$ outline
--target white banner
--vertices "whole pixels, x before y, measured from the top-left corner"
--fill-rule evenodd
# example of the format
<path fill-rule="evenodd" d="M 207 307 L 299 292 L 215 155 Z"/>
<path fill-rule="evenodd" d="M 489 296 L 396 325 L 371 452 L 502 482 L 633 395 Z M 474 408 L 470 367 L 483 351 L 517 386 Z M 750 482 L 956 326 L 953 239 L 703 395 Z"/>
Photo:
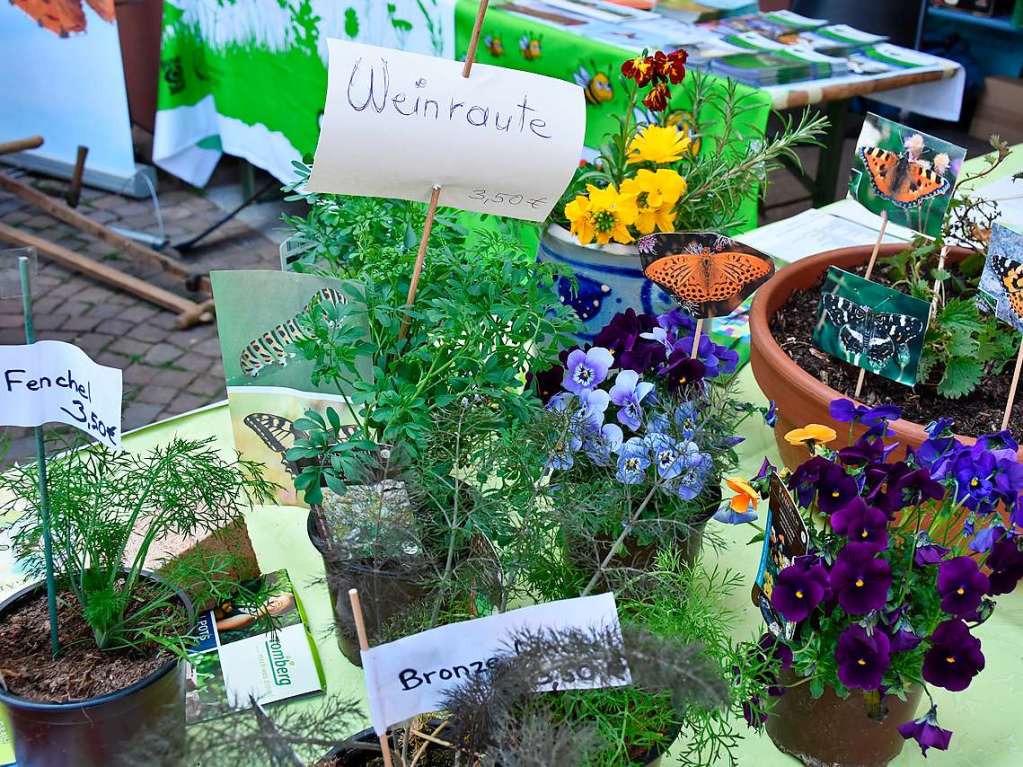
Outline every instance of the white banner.
<path fill-rule="evenodd" d="M 442 709 L 445 694 L 473 676 L 493 667 L 499 654 L 508 650 L 509 644 L 517 633 L 527 630 L 534 632 L 573 629 L 587 630 L 611 627 L 620 638 L 620 627 L 613 594 L 608 593 L 531 606 L 483 618 L 447 625 L 375 647 L 361 653 L 365 675 L 372 723 L 377 734 L 384 734 L 389 726 L 417 715 Z M 572 680 L 559 680 L 558 689 L 591 689 L 602 685 L 580 673 Z M 616 686 L 628 685 L 632 680 L 627 673 Z"/>
<path fill-rule="evenodd" d="M 465 79 L 459 62 L 332 39 L 329 43 L 329 73 L 326 109 L 307 191 L 429 201 L 433 185 L 441 185 L 440 204 L 465 210 L 536 221 L 545 220 L 568 184 L 579 162 L 585 127 L 585 101 L 581 87 L 571 83 L 499 67 L 476 64 Z"/>
<path fill-rule="evenodd" d="M 61 341 L 43 340 L 31 345 L 0 346 L 0 423 L 12 426 L 38 426 L 48 422 L 59 422 L 78 428 L 106 445 L 119 449 L 121 442 L 122 371 L 97 364 L 76 346 Z"/>

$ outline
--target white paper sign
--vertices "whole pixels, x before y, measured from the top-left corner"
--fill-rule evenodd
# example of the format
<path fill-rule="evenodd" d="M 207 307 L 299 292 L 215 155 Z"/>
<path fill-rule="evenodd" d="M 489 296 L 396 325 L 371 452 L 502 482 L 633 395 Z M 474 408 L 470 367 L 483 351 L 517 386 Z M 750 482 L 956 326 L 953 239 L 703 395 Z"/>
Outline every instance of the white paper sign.
<path fill-rule="evenodd" d="M 403 638 L 361 653 L 365 675 L 372 723 L 377 734 L 384 734 L 387 727 L 420 714 L 441 710 L 446 693 L 495 664 L 498 655 L 506 650 L 514 635 L 524 630 L 534 631 L 612 627 L 620 637 L 620 627 L 613 594 L 602 594 L 527 607 L 483 618 L 452 624 Z M 570 682 L 561 681 L 558 689 L 589 689 L 600 685 L 579 676 Z M 629 684 L 632 679 L 626 674 L 617 686 Z"/>
<path fill-rule="evenodd" d="M 76 346 L 61 341 L 43 340 L 31 345 L 0 346 L 0 423 L 13 426 L 38 426 L 48 422 L 60 422 L 80 429 L 106 445 L 119 448 L 121 444 L 122 371 L 97 364 Z"/>
<path fill-rule="evenodd" d="M 462 77 L 462 63 L 411 53 L 331 39 L 329 43 L 329 74 L 326 107 L 307 191 L 428 201 L 434 185 L 441 185 L 439 205 L 534 221 L 544 221 L 567 186 L 579 162 L 585 127 L 585 100 L 581 87 L 564 81 L 488 65 L 474 64 L 469 78 Z"/>

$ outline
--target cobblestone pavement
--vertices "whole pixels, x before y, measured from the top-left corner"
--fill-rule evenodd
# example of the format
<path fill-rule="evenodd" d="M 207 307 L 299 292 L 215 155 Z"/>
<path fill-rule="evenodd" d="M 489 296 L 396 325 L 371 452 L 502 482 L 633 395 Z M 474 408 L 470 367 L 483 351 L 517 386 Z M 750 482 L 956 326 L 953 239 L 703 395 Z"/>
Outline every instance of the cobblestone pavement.
<path fill-rule="evenodd" d="M 213 402 L 224 397 L 224 377 L 215 323 L 184 330 L 175 329 L 175 314 L 59 266 L 40 254 L 33 292 L 35 327 L 39 338 L 74 342 L 99 363 L 122 369 L 124 378 L 123 430 L 127 431 Z M 184 286 L 147 265 L 127 262 L 114 248 L 61 223 L 14 196 L 0 190 L 0 220 L 186 296 Z M 213 234 L 184 261 L 199 271 L 221 268 L 279 268 L 278 245 L 240 221 L 232 221 Z M 167 236 L 174 242 L 196 235 L 224 214 L 204 194 L 162 174 L 157 188 Z M 79 210 L 98 222 L 151 233 L 157 231 L 152 202 L 84 188 Z M 1 299 L 0 304 L 0 345 L 25 343 L 20 299 Z M 4 428 L 12 443 L 4 463 L 33 454 L 34 444 L 29 429 Z M 22 174 L 20 178 L 55 196 L 63 197 L 65 182 Z M 0 262 L 0 269 L 16 268 Z M 0 250 L 12 246 L 0 241 Z"/>

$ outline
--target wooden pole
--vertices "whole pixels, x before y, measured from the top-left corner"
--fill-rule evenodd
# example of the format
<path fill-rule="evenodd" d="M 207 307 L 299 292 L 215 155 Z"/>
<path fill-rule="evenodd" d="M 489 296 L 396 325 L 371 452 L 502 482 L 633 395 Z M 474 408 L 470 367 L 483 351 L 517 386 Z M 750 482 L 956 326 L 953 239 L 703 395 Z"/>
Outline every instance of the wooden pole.
<path fill-rule="evenodd" d="M 936 313 L 939 299 L 939 293 L 941 286 L 941 278 L 936 278 L 934 283 L 933 294 L 930 311 L 930 317 L 932 320 Z M 947 255 L 949 249 L 949 245 L 944 245 L 940 251 L 938 262 L 937 271 L 941 272 L 944 268 Z"/>
<path fill-rule="evenodd" d="M 348 592 L 352 610 L 356 626 L 357 635 L 361 650 L 366 651 L 370 650 L 361 603 L 357 589 L 353 588 Z M 386 734 L 378 736 L 383 755 L 384 767 L 393 767 L 393 764 L 388 741 Z"/>
<path fill-rule="evenodd" d="M 1019 381 L 1021 372 L 1021 367 L 1023 367 L 1023 341 L 1021 341 L 1020 347 L 1017 356 L 1007 402 L 1002 422 L 1001 429 L 1003 430 L 1007 429 L 1009 423 Z"/>
<path fill-rule="evenodd" d="M 186 279 L 195 277 L 186 266 L 137 242 L 115 232 L 105 226 L 72 208 L 65 203 L 3 173 L 0 173 L 0 187 L 34 205 L 55 218 L 64 222 L 113 246 L 132 258 L 152 263 L 166 272 Z M 208 278 L 199 277 L 199 288 L 209 292 Z"/>
<path fill-rule="evenodd" d="M 414 303 L 422 270 L 439 200 L 441 189 L 440 185 L 435 185 L 432 190 L 422 234 L 405 305 L 405 315 L 403 319 L 398 338 L 402 339 L 406 338 L 410 322 L 410 317 L 408 313 Z"/>
<path fill-rule="evenodd" d="M 42 531 L 45 575 L 50 631 L 51 654 L 55 660 L 59 654 L 58 623 L 55 579 L 53 561 L 45 451 L 44 433 L 42 426 L 35 426 L 34 433 L 37 462 L 39 505 L 38 509 L 40 525 Z M 21 286 L 26 343 L 30 345 L 36 343 L 31 302 L 31 289 L 28 257 L 22 255 L 18 260 L 19 275 Z"/>
<path fill-rule="evenodd" d="M 89 151 L 87 146 L 79 145 L 77 149 L 76 160 L 67 193 L 66 199 L 70 207 L 77 208 L 80 198 L 86 159 Z"/>
<path fill-rule="evenodd" d="M 702 318 L 698 318 L 696 323 L 693 342 L 690 356 L 696 360 L 698 357 L 698 347 L 702 332 L 704 319 Z"/>
<path fill-rule="evenodd" d="M 35 248 L 39 253 L 68 268 L 85 273 L 97 281 L 131 293 L 155 305 L 178 313 L 178 326 L 183 329 L 199 323 L 213 322 L 214 316 L 212 301 L 198 303 L 89 258 L 23 230 L 0 223 L 0 240 L 17 245 Z"/>
<path fill-rule="evenodd" d="M 43 136 L 32 136 L 32 137 L 4 142 L 0 142 L 0 155 L 10 154 L 37 148 L 43 145 L 44 141 Z"/>
<path fill-rule="evenodd" d="M 886 229 L 888 221 L 887 211 L 882 211 L 881 216 L 881 224 L 879 230 L 877 239 L 874 245 L 864 278 L 869 281 L 871 278 L 878 254 Z M 862 366 L 860 368 L 854 393 L 854 398 L 859 399 L 864 383 L 866 370 Z"/>
<path fill-rule="evenodd" d="M 489 0 L 480 0 L 477 14 L 466 55 L 463 67 L 463 77 L 468 78 L 477 53 L 478 45 L 481 34 L 484 19 L 488 6 Z"/>

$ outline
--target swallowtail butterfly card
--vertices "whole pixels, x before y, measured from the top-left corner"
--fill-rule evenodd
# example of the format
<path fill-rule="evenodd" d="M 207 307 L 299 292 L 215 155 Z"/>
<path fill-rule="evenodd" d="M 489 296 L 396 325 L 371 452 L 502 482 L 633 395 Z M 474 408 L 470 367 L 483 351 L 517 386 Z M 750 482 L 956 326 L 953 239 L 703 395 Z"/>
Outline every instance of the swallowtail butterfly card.
<path fill-rule="evenodd" d="M 1019 331 L 1023 332 L 1023 234 L 1000 224 L 993 225 L 987 257 L 979 286 L 982 293 L 989 297 L 997 318 Z"/>
<path fill-rule="evenodd" d="M 854 152 L 848 195 L 877 216 L 885 212 L 892 223 L 902 225 L 931 237 L 938 237 L 966 152 L 963 148 L 868 112 Z"/>
<path fill-rule="evenodd" d="M 832 266 L 826 274 L 812 342 L 820 349 L 848 363 L 908 386 L 916 384 L 919 361 L 929 319 L 930 305 L 926 302 Z"/>

